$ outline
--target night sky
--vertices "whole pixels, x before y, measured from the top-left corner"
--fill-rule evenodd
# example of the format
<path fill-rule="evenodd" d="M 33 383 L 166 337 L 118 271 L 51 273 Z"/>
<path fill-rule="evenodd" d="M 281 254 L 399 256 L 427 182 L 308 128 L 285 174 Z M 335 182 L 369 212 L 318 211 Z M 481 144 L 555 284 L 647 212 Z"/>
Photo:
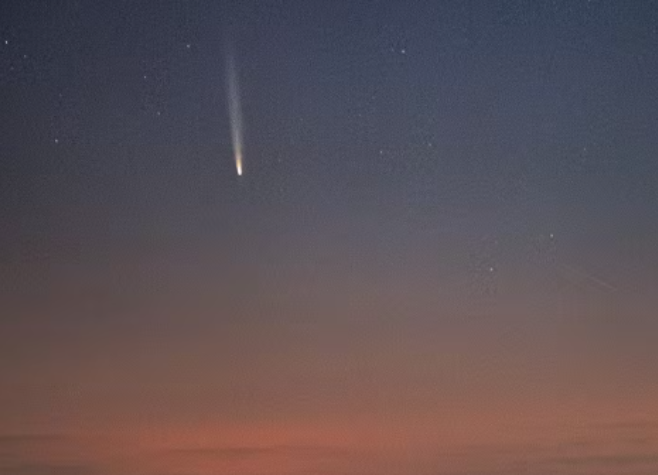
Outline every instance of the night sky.
<path fill-rule="evenodd" d="M 4 1 L 0 4 L 0 475 L 655 475 L 658 470 L 658 2 L 646 0 L 318 1 Z M 243 175 L 238 177 L 235 157 L 242 156 Z"/>

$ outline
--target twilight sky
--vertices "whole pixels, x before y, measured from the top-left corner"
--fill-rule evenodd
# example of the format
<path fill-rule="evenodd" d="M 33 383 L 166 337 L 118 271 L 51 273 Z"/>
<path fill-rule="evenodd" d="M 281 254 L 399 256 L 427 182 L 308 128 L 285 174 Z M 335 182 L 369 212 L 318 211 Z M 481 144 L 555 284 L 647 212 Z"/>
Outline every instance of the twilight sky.
<path fill-rule="evenodd" d="M 364 1 L 34 1 L 5 0 L 0 13 L 0 475 L 651 475 L 658 471 L 658 2 L 648 0 Z M 232 137 L 243 135 L 243 176 L 237 177 Z M 244 128 L 237 133 L 230 119 L 241 112 Z"/>

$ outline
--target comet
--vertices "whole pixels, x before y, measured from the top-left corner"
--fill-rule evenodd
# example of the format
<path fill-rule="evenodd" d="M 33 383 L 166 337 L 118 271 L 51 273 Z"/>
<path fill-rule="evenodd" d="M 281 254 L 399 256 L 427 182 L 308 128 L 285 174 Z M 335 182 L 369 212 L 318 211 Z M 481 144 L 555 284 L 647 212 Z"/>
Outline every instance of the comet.
<path fill-rule="evenodd" d="M 234 159 L 238 176 L 242 176 L 243 172 L 243 134 L 244 130 L 240 97 L 238 74 L 235 59 L 233 54 L 230 51 L 227 55 L 226 66 L 226 82 L 228 105 L 229 118 Z"/>

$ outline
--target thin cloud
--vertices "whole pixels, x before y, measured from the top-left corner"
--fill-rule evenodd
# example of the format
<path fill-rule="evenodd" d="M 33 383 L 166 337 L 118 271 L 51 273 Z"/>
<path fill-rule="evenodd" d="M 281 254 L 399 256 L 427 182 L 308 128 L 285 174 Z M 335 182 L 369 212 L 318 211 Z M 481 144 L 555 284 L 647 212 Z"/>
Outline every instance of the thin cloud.
<path fill-rule="evenodd" d="M 552 459 L 548 461 L 550 465 L 556 465 L 579 466 L 611 468 L 609 467 L 627 468 L 639 465 L 644 465 L 655 466 L 658 470 L 658 453 L 651 453 L 649 454 L 627 454 L 609 455 L 587 456 L 582 456 L 560 457 Z"/>
<path fill-rule="evenodd" d="M 98 471 L 92 467 L 84 465 L 67 465 L 45 464 L 24 464 L 10 467 L 0 467 L 0 475 L 97 475 Z"/>
<path fill-rule="evenodd" d="M 60 434 L 10 434 L 8 435 L 0 435 L 0 446 L 5 446 L 9 445 L 13 446 L 26 444 L 43 443 L 49 443 L 55 441 L 69 440 L 68 436 Z"/>
<path fill-rule="evenodd" d="M 592 427 L 603 430 L 614 431 L 654 431 L 658 430 L 658 421 L 649 420 L 649 421 L 635 420 L 637 421 L 631 421 L 609 422 L 594 424 Z"/>
<path fill-rule="evenodd" d="M 350 453 L 347 449 L 327 446 L 279 445 L 281 446 L 238 446 L 216 447 L 184 448 L 177 448 L 165 450 L 165 454 L 201 457 L 209 457 L 229 460 L 255 458 L 254 457 L 274 455 L 282 455 L 315 456 L 319 457 L 326 456 L 344 456 Z"/>

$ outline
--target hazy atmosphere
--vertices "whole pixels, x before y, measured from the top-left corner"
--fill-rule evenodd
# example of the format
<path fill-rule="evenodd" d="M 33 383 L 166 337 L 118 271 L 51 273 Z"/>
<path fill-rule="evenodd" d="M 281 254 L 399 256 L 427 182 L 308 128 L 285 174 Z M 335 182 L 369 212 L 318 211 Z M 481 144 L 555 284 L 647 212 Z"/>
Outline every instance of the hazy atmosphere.
<path fill-rule="evenodd" d="M 37 1 L 4 0 L 0 10 L 0 475 L 656 475 L 658 468 L 658 2 L 647 0 L 319 1 Z"/>

